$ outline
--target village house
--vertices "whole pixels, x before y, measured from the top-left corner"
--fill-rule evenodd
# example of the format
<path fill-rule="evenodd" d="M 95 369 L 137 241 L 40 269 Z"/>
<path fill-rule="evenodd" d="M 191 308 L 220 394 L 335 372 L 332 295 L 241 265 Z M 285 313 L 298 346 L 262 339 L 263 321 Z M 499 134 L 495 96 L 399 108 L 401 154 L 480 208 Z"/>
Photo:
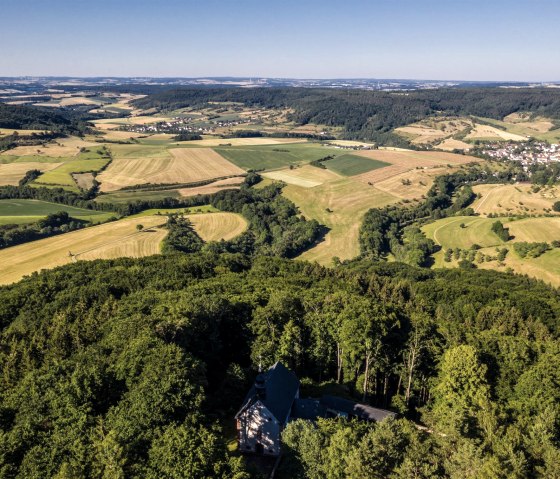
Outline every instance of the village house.
<path fill-rule="evenodd" d="M 304 419 L 313 421 L 320 417 L 326 418 L 339 417 L 369 421 L 380 421 L 388 417 L 394 417 L 395 413 L 361 404 L 339 397 L 326 395 L 319 399 L 311 398 L 303 399 L 299 397 L 299 381 L 296 375 L 281 363 L 277 361 L 267 372 L 258 374 L 254 384 L 249 391 L 241 408 L 236 415 L 238 438 L 240 451 L 244 452 L 276 456 L 280 454 L 281 432 L 291 419 Z"/>

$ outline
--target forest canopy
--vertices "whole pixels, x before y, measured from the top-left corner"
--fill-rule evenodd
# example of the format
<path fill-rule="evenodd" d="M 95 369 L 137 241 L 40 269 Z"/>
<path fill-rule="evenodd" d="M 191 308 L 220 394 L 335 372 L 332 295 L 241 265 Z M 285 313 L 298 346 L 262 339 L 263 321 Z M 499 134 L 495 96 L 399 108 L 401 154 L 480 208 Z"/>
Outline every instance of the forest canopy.
<path fill-rule="evenodd" d="M 226 448 L 233 417 L 261 360 L 265 367 L 281 359 L 303 379 L 303 394 L 335 387 L 345 395 L 400 412 L 402 419 L 371 425 L 329 421 L 317 425 L 293 423 L 285 430 L 286 459 L 279 477 L 392 477 L 468 477 L 472 467 L 491 478 L 557 477 L 560 456 L 557 443 L 560 412 L 558 345 L 560 302 L 557 291 L 525 277 L 487 271 L 431 271 L 394 263 L 355 262 L 331 270 L 303 262 L 230 254 L 170 252 L 162 256 L 76 263 L 38 274 L 0 290 L 0 478 L 211 477 L 255 478 L 253 471 Z M 369 378 L 364 377 L 366 360 L 371 360 Z M 421 423 L 434 433 L 417 429 Z"/>

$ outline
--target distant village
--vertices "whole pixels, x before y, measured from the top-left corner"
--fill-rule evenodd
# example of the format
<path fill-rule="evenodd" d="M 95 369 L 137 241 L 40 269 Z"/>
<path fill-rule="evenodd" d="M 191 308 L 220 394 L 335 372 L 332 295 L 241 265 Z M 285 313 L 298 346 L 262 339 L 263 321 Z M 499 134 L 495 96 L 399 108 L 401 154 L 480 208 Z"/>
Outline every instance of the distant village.
<path fill-rule="evenodd" d="M 515 161 L 520 162 L 526 171 L 530 166 L 537 163 L 543 164 L 560 161 L 560 144 L 551 144 L 544 142 L 530 141 L 525 143 L 511 142 L 506 144 L 502 143 L 492 143 L 485 145 L 481 152 L 483 155 L 492 159 Z"/>
<path fill-rule="evenodd" d="M 234 120 L 214 120 L 210 118 L 204 121 L 209 126 L 197 125 L 192 125 L 193 122 L 201 123 L 201 118 L 185 117 L 173 117 L 168 121 L 146 124 L 129 125 L 121 126 L 120 130 L 146 134 L 165 133 L 175 134 L 182 133 L 187 133 L 210 134 L 215 133 L 215 128 L 233 127 L 238 125 L 251 123 L 255 119 L 251 118 Z"/>

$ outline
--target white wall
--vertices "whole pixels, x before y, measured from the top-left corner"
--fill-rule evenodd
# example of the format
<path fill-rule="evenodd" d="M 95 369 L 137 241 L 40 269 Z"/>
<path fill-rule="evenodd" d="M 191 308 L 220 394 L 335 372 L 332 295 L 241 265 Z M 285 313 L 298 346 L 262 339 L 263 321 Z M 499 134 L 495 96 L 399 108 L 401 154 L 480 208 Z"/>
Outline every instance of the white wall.
<path fill-rule="evenodd" d="M 278 422 L 261 402 L 258 401 L 240 415 L 238 426 L 240 427 L 239 436 L 239 443 L 241 452 L 257 452 L 257 444 L 262 444 L 264 454 L 269 455 L 278 455 L 280 452 L 280 432 L 281 428 Z"/>

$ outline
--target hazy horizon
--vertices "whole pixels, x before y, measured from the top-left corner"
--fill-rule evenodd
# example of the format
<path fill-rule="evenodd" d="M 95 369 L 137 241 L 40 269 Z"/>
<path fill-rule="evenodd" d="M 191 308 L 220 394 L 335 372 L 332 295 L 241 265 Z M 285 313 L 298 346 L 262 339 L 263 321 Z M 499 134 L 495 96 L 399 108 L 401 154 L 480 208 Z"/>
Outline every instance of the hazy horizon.
<path fill-rule="evenodd" d="M 0 77 L 30 76 L 190 78 L 225 77 L 311 79 L 384 79 L 499 82 L 560 82 L 560 65 L 556 60 L 560 46 L 556 23 L 560 15 L 560 2 L 549 0 L 509 0 L 452 2 L 441 0 L 427 0 L 421 3 L 410 0 L 346 1 L 342 7 L 339 2 L 311 0 L 262 3 L 252 0 L 229 2 L 214 0 L 166 0 L 156 3 L 145 0 L 99 0 L 95 2 L 60 0 L 45 2 L 34 0 L 3 0 L 3 27 L 0 31 L 0 41 L 9 48 L 4 49 Z"/>

